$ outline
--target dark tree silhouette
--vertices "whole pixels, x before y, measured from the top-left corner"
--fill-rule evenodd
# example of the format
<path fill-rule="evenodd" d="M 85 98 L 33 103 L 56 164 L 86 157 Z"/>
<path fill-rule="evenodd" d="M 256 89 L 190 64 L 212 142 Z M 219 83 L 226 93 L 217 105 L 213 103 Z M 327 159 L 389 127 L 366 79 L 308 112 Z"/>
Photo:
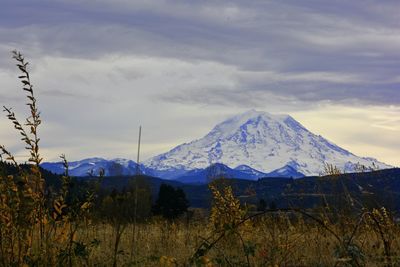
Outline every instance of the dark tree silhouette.
<path fill-rule="evenodd" d="M 185 194 L 182 189 L 178 188 L 176 189 L 170 185 L 162 184 L 159 191 L 158 198 L 155 203 L 153 207 L 153 213 L 156 215 L 160 215 L 169 220 L 174 219 L 186 212 L 189 205 Z"/>

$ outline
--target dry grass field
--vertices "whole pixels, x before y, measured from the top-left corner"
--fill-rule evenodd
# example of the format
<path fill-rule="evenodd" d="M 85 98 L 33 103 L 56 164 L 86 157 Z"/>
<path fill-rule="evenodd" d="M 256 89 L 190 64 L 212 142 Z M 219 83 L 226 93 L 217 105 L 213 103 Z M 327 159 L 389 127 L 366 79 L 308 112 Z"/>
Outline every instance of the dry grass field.
<path fill-rule="evenodd" d="M 291 223 L 284 214 L 274 214 L 230 231 L 203 256 L 190 263 L 196 249 L 202 245 L 205 237 L 214 235 L 208 226 L 202 222 L 186 224 L 181 222 L 171 223 L 156 221 L 138 225 L 135 238 L 133 238 L 132 225 L 127 225 L 126 231 L 122 238 L 118 258 L 118 266 L 188 266 L 192 265 L 203 266 L 398 266 L 400 262 L 400 228 L 392 225 L 387 241 L 390 245 L 390 259 L 385 256 L 385 246 L 381 236 L 375 231 L 373 225 L 362 225 L 349 243 L 348 242 L 355 225 L 350 223 L 343 228 L 339 225 L 327 224 L 332 229 L 338 233 L 342 241 L 338 240 L 322 226 L 311 222 L 306 223 L 300 218 Z M 112 226 L 105 224 L 94 224 L 80 230 L 77 238 L 81 243 L 88 244 L 94 240 L 99 241 L 84 260 L 80 258 L 74 258 L 75 265 L 104 266 L 112 266 L 114 233 Z"/>
<path fill-rule="evenodd" d="M 335 223 L 328 222 L 324 225 L 308 219 L 302 215 L 290 216 L 282 212 L 275 212 L 264 215 L 237 226 L 226 224 L 224 229 L 218 229 L 205 218 L 187 222 L 184 218 L 172 223 L 156 217 L 145 223 L 124 225 L 116 256 L 114 254 L 116 235 L 115 225 L 101 222 L 80 222 L 76 232 L 73 236 L 71 251 L 68 253 L 68 231 L 63 233 L 63 237 L 56 240 L 51 237 L 44 246 L 50 248 L 41 253 L 39 243 L 32 244 L 31 258 L 37 260 L 37 266 L 184 266 L 400 266 L 400 226 L 385 222 L 381 211 L 374 211 L 373 216 L 381 222 L 376 225 L 370 217 L 363 222 L 352 220 Z M 10 262 L 5 261 L 8 255 L 3 254 L 3 266 L 11 266 Z"/>

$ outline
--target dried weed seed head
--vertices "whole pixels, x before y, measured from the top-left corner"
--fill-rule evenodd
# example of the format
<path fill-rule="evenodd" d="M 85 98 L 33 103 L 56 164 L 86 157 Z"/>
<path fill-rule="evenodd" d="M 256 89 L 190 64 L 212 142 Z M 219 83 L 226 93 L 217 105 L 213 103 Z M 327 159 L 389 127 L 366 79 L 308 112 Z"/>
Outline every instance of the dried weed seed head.
<path fill-rule="evenodd" d="M 217 230 L 223 231 L 224 229 L 231 228 L 241 222 L 244 217 L 246 212 L 241 208 L 240 201 L 235 197 L 231 186 L 226 185 L 222 188 L 218 188 L 214 181 L 209 186 L 213 196 L 213 205 L 211 211 L 210 222 L 213 227 Z"/>

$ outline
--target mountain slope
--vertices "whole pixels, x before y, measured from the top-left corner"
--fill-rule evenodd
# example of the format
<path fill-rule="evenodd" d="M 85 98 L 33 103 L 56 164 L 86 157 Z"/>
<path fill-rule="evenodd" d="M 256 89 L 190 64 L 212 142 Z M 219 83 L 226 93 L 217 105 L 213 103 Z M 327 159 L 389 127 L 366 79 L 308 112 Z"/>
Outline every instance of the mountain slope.
<path fill-rule="evenodd" d="M 296 170 L 296 168 L 290 165 L 286 165 L 283 167 L 278 169 L 271 172 L 267 174 L 267 177 L 287 177 L 296 178 L 300 178 L 304 177 L 304 175 Z"/>
<path fill-rule="evenodd" d="M 170 180 L 177 180 L 186 183 L 203 183 L 207 182 L 209 178 L 221 177 L 242 179 L 249 180 L 256 180 L 267 176 L 267 174 L 258 171 L 244 165 L 237 167 L 239 168 L 232 169 L 223 164 L 214 164 L 204 169 L 197 169 L 188 171 L 180 169 L 161 170 L 161 171 L 150 169 L 140 165 L 140 173 L 144 175 Z M 119 159 L 108 160 L 101 158 L 89 158 L 79 161 L 69 162 L 69 175 L 77 177 L 98 176 L 101 170 L 104 170 L 104 176 L 132 176 L 137 174 L 137 164 L 130 160 L 117 158 Z M 41 167 L 55 174 L 64 174 L 65 170 L 62 162 L 46 162 L 40 165 Z"/>
<path fill-rule="evenodd" d="M 247 180 L 256 180 L 263 177 L 267 177 L 267 174 L 262 173 L 247 166 L 243 166 L 243 165 L 238 168 L 232 169 L 225 165 L 224 164 L 216 163 L 204 169 L 197 169 L 189 171 L 184 174 L 175 180 L 185 183 L 194 183 L 196 184 L 207 183 L 213 179 L 222 177 L 227 178 L 231 178 Z"/>
<path fill-rule="evenodd" d="M 223 163 L 232 169 L 243 164 L 264 173 L 269 173 L 289 165 L 296 172 L 306 175 L 318 175 L 323 171 L 325 163 L 330 163 L 348 172 L 353 171 L 355 163 L 359 163 L 370 167 L 373 163 L 381 168 L 391 167 L 372 158 L 365 158 L 359 157 L 346 150 L 339 147 L 321 136 L 315 135 L 309 131 L 289 115 L 273 115 L 268 113 L 252 110 L 236 116 L 232 117 L 217 125 L 207 135 L 200 139 L 180 145 L 170 151 L 147 160 L 144 164 L 147 168 L 163 171 L 173 168 L 185 170 L 204 169 L 216 163 Z"/>
<path fill-rule="evenodd" d="M 111 160 L 107 160 L 102 158 L 89 158 L 84 160 L 69 162 L 69 175 L 74 176 L 81 177 L 93 175 L 98 176 L 101 170 L 104 170 L 104 176 L 113 176 L 132 175 L 136 174 L 136 169 L 137 165 L 134 161 L 130 160 L 124 159 L 119 158 Z M 63 174 L 65 171 L 62 162 L 46 162 L 41 164 L 41 167 L 56 174 Z"/>

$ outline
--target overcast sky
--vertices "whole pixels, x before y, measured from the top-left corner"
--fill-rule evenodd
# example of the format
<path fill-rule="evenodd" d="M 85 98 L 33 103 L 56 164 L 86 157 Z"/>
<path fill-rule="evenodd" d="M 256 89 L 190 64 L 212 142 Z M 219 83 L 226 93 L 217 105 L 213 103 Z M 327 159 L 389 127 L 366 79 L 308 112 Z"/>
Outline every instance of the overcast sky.
<path fill-rule="evenodd" d="M 43 124 L 40 130 L 42 153 L 46 161 L 56 160 L 64 152 L 71 161 L 94 156 L 136 158 L 138 126 L 143 125 L 142 158 L 147 158 L 166 151 L 181 143 L 202 137 L 216 124 L 227 117 L 253 108 L 273 113 L 288 113 L 310 130 L 361 156 L 371 156 L 393 165 L 400 166 L 400 0 L 350 0 L 208 1 L 95 0 L 43 1 L 2 0 L 0 11 L 0 105 L 12 106 L 21 119 L 27 112 L 16 68 L 9 51 L 19 49 L 31 63 L 31 74 L 43 119 Z M 18 137 L 4 116 L 0 121 L 0 143 L 5 145 L 22 160 L 26 157 Z"/>

